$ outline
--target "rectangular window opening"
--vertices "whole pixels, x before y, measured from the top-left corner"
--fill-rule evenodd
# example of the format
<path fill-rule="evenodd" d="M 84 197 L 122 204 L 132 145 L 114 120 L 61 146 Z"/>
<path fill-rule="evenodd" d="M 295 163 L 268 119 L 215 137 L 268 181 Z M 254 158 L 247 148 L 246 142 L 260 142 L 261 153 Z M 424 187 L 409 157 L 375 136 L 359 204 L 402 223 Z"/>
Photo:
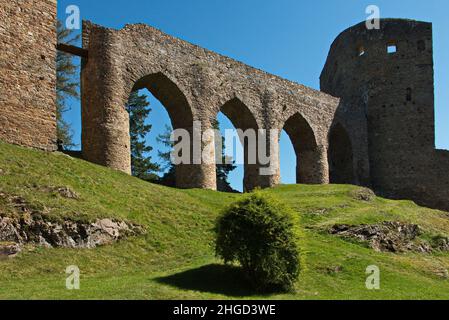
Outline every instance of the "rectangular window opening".
<path fill-rule="evenodd" d="M 387 52 L 390 54 L 396 53 L 397 52 L 397 48 L 396 44 L 392 43 L 391 43 L 387 45 Z"/>

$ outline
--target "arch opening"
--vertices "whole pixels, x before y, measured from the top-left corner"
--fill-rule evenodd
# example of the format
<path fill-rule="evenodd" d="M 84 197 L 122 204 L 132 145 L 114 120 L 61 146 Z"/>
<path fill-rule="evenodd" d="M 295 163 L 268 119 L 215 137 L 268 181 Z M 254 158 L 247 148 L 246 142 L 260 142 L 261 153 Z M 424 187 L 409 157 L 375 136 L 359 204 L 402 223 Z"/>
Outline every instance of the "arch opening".
<path fill-rule="evenodd" d="M 176 84 L 161 72 L 147 75 L 136 81 L 133 87 L 132 91 L 136 91 L 142 89 L 147 89 L 166 109 L 170 117 L 174 129 L 183 128 L 185 129 L 193 127 L 193 115 L 192 110 L 185 96 Z"/>
<path fill-rule="evenodd" d="M 279 143 L 280 157 L 280 178 L 282 184 L 297 184 L 297 172 L 296 174 L 297 158 L 296 153 L 291 140 L 285 130 L 282 130 Z"/>
<path fill-rule="evenodd" d="M 246 105 L 237 98 L 235 98 L 225 103 L 220 109 L 219 116 L 221 112 L 220 118 L 223 119 L 223 116 L 228 119 L 234 128 L 226 128 L 231 130 L 235 129 L 243 131 L 243 135 L 239 135 L 234 131 L 235 140 L 239 140 L 240 144 L 235 147 L 233 151 L 233 158 L 236 162 L 237 167 L 236 174 L 237 174 L 243 170 L 243 186 L 239 182 L 231 183 L 241 191 L 245 192 L 255 189 L 259 184 L 259 167 L 257 163 L 257 143 L 258 125 L 254 116 Z M 243 155 L 239 155 L 239 149 L 243 149 Z M 249 142 L 253 139 L 252 143 Z"/>
<path fill-rule="evenodd" d="M 301 114 L 296 113 L 287 120 L 284 126 L 284 129 L 291 141 L 296 155 L 296 183 L 301 184 L 317 184 L 322 183 L 322 176 L 320 163 L 321 155 L 316 140 L 315 135 L 313 130 L 305 118 Z"/>
<path fill-rule="evenodd" d="M 143 96 L 150 104 L 150 113 L 142 125 L 151 126 L 150 136 L 140 136 L 140 142 L 150 147 L 151 150 L 146 153 L 145 156 L 150 156 L 153 163 L 157 162 L 157 168 L 153 168 L 154 172 L 150 175 L 153 182 L 175 187 L 187 188 L 192 186 L 196 183 L 193 177 L 195 171 L 190 168 L 192 163 L 176 165 L 172 164 L 170 154 L 173 145 L 170 141 L 170 135 L 173 129 L 184 129 L 192 133 L 193 123 L 193 114 L 190 106 L 185 96 L 175 83 L 162 73 L 155 73 L 143 77 L 136 81 L 131 91 L 130 98 L 135 94 Z M 132 173 L 136 172 L 134 165 L 137 161 L 132 161 Z M 193 144 L 190 140 L 190 154 L 192 155 Z M 135 155 L 131 146 L 131 156 L 134 160 Z M 131 141 L 136 138 L 131 133 Z M 131 131 L 133 123 L 130 123 Z M 191 133 L 189 138 L 192 139 Z"/>
<path fill-rule="evenodd" d="M 335 124 L 332 128 L 329 135 L 329 144 L 328 155 L 329 167 L 330 183 L 335 184 L 355 184 L 353 154 L 352 144 L 349 136 L 344 127 L 340 124 Z"/>

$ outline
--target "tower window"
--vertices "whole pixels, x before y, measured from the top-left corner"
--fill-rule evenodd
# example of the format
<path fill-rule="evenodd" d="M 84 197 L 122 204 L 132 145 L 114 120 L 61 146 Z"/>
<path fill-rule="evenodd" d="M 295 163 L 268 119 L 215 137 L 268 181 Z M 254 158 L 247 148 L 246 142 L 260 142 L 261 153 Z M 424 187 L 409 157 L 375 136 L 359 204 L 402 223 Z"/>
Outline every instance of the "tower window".
<path fill-rule="evenodd" d="M 397 51 L 397 47 L 395 43 L 389 43 L 387 46 L 387 52 L 390 54 L 396 53 Z"/>
<path fill-rule="evenodd" d="M 406 101 L 411 101 L 412 99 L 412 90 L 411 88 L 407 88 L 406 91 Z"/>
<path fill-rule="evenodd" d="M 425 41 L 423 40 L 419 40 L 418 43 L 418 50 L 421 51 L 425 51 L 426 47 Z"/>

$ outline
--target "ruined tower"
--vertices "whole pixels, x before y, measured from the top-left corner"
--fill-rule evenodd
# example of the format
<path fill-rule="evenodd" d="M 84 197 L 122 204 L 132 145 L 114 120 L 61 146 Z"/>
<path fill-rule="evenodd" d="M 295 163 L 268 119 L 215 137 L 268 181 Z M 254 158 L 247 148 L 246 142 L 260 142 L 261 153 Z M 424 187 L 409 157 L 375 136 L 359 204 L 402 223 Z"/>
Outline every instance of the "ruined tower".
<path fill-rule="evenodd" d="M 321 76 L 321 90 L 340 98 L 342 109 L 340 117 L 351 118 L 350 109 L 361 113 L 360 122 L 366 121 L 366 132 L 353 130 L 352 134 L 366 136 L 368 151 L 370 183 L 375 190 L 388 197 L 410 199 L 422 204 L 434 206 L 438 203 L 442 204 L 448 197 L 449 179 L 447 174 L 442 174 L 443 168 L 449 169 L 449 153 L 435 149 L 432 25 L 430 23 L 399 19 L 382 19 L 380 29 L 368 30 L 364 22 L 356 25 L 341 33 L 333 43 L 325 66 Z"/>
<path fill-rule="evenodd" d="M 56 150 L 56 144 L 56 0 L 9 0 L 0 2 L 0 41 L 1 45 L 0 58 L 0 104 L 1 108 L 0 121 L 0 140 L 10 143 L 47 150 Z"/>

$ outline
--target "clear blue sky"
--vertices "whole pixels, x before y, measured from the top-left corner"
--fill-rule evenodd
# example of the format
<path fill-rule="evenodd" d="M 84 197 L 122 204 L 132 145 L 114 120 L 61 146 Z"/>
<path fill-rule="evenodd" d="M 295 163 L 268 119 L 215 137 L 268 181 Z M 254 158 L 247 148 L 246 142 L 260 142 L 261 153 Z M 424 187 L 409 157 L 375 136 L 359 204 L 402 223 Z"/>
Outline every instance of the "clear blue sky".
<path fill-rule="evenodd" d="M 438 148 L 449 149 L 449 62 L 448 58 L 449 46 L 449 1 L 445 0 L 369 0 L 318 0 L 312 1 L 290 0 L 134 0 L 58 0 L 59 17 L 65 19 L 65 7 L 72 4 L 78 5 L 83 18 L 108 27 L 120 28 L 129 23 L 147 23 L 172 35 L 288 79 L 319 90 L 319 77 L 331 43 L 341 31 L 365 19 L 365 8 L 372 3 L 381 9 L 381 17 L 408 18 L 432 22 L 434 27 L 435 90 L 436 106 L 436 144 Z M 281 175 L 284 183 L 294 183 L 296 162 L 289 139 L 284 135 L 281 141 Z M 164 109 L 158 102 L 151 99 L 153 109 L 149 121 L 154 128 L 147 141 L 155 147 L 155 136 L 162 131 L 169 119 Z M 71 111 L 66 114 L 66 118 L 73 124 L 76 140 L 79 144 L 80 130 L 80 112 L 79 103 L 74 102 Z M 231 184 L 241 190 L 242 168 L 238 168 L 231 176 Z M 220 115 L 221 128 L 227 128 L 233 126 Z"/>

